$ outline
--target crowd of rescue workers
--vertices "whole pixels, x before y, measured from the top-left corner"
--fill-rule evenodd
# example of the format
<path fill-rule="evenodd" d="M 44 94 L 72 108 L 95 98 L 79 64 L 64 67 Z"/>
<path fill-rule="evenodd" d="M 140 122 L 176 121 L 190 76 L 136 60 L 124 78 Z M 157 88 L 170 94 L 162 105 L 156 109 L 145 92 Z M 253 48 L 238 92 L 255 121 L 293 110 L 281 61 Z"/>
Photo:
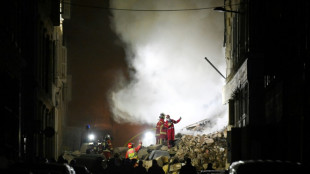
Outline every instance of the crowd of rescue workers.
<path fill-rule="evenodd" d="M 167 147 L 170 148 L 174 146 L 175 136 L 174 124 L 179 123 L 181 119 L 181 117 L 177 120 L 170 118 L 170 115 L 166 115 L 163 113 L 161 113 L 159 117 L 159 121 L 157 123 L 156 128 L 156 132 L 155 136 L 156 140 L 156 144 L 161 144 L 165 143 L 169 146 Z M 137 159 L 137 153 L 140 149 L 142 145 L 142 141 L 139 141 L 139 145 L 138 146 L 134 148 L 132 145 L 132 143 L 128 143 L 128 149 L 125 158 L 133 159 Z M 165 118 L 166 116 L 166 120 L 165 122 Z"/>
<path fill-rule="evenodd" d="M 162 112 L 159 117 L 159 120 L 156 125 L 156 131 L 155 135 L 156 141 L 156 145 L 167 145 L 169 149 L 175 145 L 175 135 L 174 124 L 175 124 L 179 123 L 182 118 L 181 117 L 177 120 L 170 118 L 170 115 L 166 115 Z M 104 140 L 97 149 L 104 149 L 109 151 L 104 151 L 105 154 L 104 154 L 107 158 L 108 159 L 110 158 L 113 152 L 113 148 L 110 135 L 107 135 Z M 129 142 L 127 145 L 128 149 L 126 153 L 125 158 L 133 159 L 137 159 L 137 152 L 141 149 L 142 145 L 142 141 L 140 139 L 138 146 L 134 147 L 133 148 L 133 143 Z M 90 152 L 85 152 L 88 153 L 92 153 Z"/>
<path fill-rule="evenodd" d="M 152 174 L 154 173 L 163 174 L 167 172 L 161 167 L 157 163 L 155 159 L 152 160 L 152 166 L 147 169 L 143 166 L 143 161 L 138 159 L 138 153 L 142 146 L 142 142 L 141 139 L 136 147 L 133 146 L 134 144 L 130 142 L 127 144 L 128 148 L 124 158 L 120 157 L 120 154 L 116 153 L 113 153 L 113 149 L 110 136 L 107 136 L 106 139 L 107 150 L 112 153 L 106 155 L 108 159 L 107 168 L 102 168 L 97 165 L 99 168 L 92 172 L 97 173 L 134 173 L 138 174 L 143 173 L 148 173 Z M 182 118 L 175 120 L 170 117 L 170 115 L 166 115 L 162 112 L 159 117 L 159 120 L 156 125 L 156 132 L 155 136 L 156 140 L 156 145 L 167 145 L 169 149 L 175 146 L 174 141 L 175 143 L 175 135 L 174 124 L 179 123 Z M 186 158 L 186 164 L 181 168 L 180 173 L 197 173 L 195 167 L 191 163 L 191 158 Z M 73 160 L 71 165 L 74 166 L 74 160 Z"/>
<path fill-rule="evenodd" d="M 105 143 L 107 151 L 108 149 L 108 154 L 104 154 L 108 160 L 106 167 L 102 167 L 100 160 L 98 160 L 98 164 L 96 168 L 92 169 L 92 173 L 131 173 L 140 174 L 144 173 L 144 174 L 148 173 L 152 174 L 156 173 L 161 174 L 168 173 L 162 167 L 158 165 L 157 161 L 154 158 L 152 161 L 152 166 L 147 169 L 143 166 L 143 160 L 138 160 L 138 153 L 142 146 L 142 141 L 139 141 L 139 143 L 135 148 L 133 143 L 129 142 L 127 145 L 128 149 L 126 153 L 124 158 L 118 153 L 113 153 L 113 148 L 111 138 L 108 134 L 105 138 Z M 155 136 L 156 140 L 156 145 L 167 145 L 169 149 L 174 146 L 175 136 L 174 124 L 180 123 L 181 117 L 176 120 L 170 118 L 170 115 L 166 115 L 162 112 L 159 117 L 159 120 L 156 125 L 156 132 Z M 181 168 L 180 173 L 197 173 L 195 167 L 191 165 L 191 159 L 187 157 L 186 164 Z M 70 164 L 73 168 L 75 165 L 75 160 L 71 160 Z"/>
<path fill-rule="evenodd" d="M 107 166 L 106 168 L 102 168 L 97 165 L 99 168 L 92 172 L 97 173 L 138 173 L 136 174 L 143 173 L 166 173 L 163 168 L 158 165 L 155 159 L 152 160 L 152 166 L 147 169 L 143 166 L 143 161 L 138 159 L 138 153 L 142 146 L 142 141 L 140 140 L 138 145 L 134 147 L 134 144 L 130 142 L 127 145 L 128 149 L 125 155 L 125 158 L 123 158 L 117 153 L 113 153 L 113 148 L 110 136 L 106 136 L 105 139 L 106 149 L 108 150 L 108 154 L 105 154 L 108 160 Z M 175 120 L 170 117 L 170 115 L 166 115 L 162 112 L 156 125 L 156 132 L 155 136 L 156 140 L 156 145 L 167 145 L 169 149 L 174 146 L 175 136 L 174 124 L 180 123 L 181 117 Z M 180 171 L 181 174 L 184 171 L 191 171 L 196 173 L 196 168 L 191 165 L 191 159 L 187 158 L 185 164 Z M 71 166 L 74 166 L 74 161 L 73 159 Z"/>

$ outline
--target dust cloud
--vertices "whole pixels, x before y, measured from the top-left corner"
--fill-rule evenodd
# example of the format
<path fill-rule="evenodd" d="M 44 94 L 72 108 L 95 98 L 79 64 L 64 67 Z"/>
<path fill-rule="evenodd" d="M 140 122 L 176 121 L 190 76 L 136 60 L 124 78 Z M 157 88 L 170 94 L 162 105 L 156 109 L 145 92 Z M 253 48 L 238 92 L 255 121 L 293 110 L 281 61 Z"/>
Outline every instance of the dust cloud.
<path fill-rule="evenodd" d="M 122 9 L 136 9 L 133 11 L 119 10 L 111 10 L 111 26 L 116 33 L 126 46 L 126 59 L 129 66 L 129 79 L 120 74 L 116 83 L 110 93 L 110 106 L 114 116 L 114 120 L 120 123 L 127 122 L 149 124 L 156 124 L 160 113 L 169 114 L 172 119 L 177 119 L 182 116 L 182 120 L 175 126 L 177 132 L 189 125 L 205 119 L 210 119 L 213 127 L 208 130 L 213 131 L 219 129 L 227 125 L 227 106 L 222 104 L 221 92 L 225 81 L 205 59 L 206 57 L 225 75 L 225 63 L 223 42 L 224 34 L 224 19 L 223 14 L 212 10 L 212 7 L 223 6 L 223 0 L 158 0 L 154 1 L 136 0 L 113 0 L 109 2 L 111 8 Z M 197 10 L 163 11 L 135 11 L 136 10 L 142 10 L 200 9 L 198 8 L 208 8 Z"/>

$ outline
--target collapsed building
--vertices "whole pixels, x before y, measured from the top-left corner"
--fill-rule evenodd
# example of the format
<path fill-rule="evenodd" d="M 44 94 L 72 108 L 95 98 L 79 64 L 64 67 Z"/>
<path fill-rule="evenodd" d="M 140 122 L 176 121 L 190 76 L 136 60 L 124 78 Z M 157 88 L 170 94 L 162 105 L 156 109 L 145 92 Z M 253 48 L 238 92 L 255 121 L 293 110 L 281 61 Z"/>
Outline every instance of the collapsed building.
<path fill-rule="evenodd" d="M 228 168 L 227 157 L 227 144 L 226 140 L 227 136 L 227 130 L 225 127 L 223 130 L 208 134 L 191 135 L 178 133 L 175 139 L 175 146 L 169 149 L 166 143 L 164 143 L 161 145 L 151 145 L 146 147 L 144 146 L 139 150 L 138 155 L 138 159 L 143 161 L 143 166 L 147 169 L 152 166 L 152 160 L 156 160 L 159 166 L 163 168 L 166 173 L 174 173 L 178 172 L 185 163 L 186 158 L 190 158 L 192 162 L 192 165 L 196 167 L 197 171 L 206 170 L 208 163 L 212 163 L 214 169 L 219 170 L 224 170 Z M 64 156 L 69 162 L 74 158 L 78 158 L 86 154 L 83 150 L 82 151 L 70 152 L 66 152 Z M 125 154 L 128 149 L 127 147 L 115 147 L 113 153 L 121 158 L 125 158 Z M 103 166 L 106 167 L 107 161 L 105 158 Z"/>
<path fill-rule="evenodd" d="M 208 163 L 212 163 L 214 169 L 219 170 L 225 170 L 227 167 L 227 144 L 226 140 L 227 136 L 227 129 L 222 130 L 214 133 L 197 135 L 187 135 L 177 134 L 176 137 L 175 146 L 169 149 L 168 148 L 165 143 L 162 145 L 153 145 L 146 147 L 142 147 L 138 153 L 139 160 L 143 160 L 143 164 L 147 169 L 152 166 L 152 160 L 155 159 L 159 166 L 163 167 L 164 171 L 175 172 L 179 171 L 182 165 L 184 165 L 186 158 L 190 158 L 192 162 L 192 165 L 196 167 L 197 171 L 204 170 L 207 168 Z M 125 156 L 126 150 L 127 152 L 127 147 L 119 147 L 114 149 L 114 153 L 118 153 L 121 157 Z"/>

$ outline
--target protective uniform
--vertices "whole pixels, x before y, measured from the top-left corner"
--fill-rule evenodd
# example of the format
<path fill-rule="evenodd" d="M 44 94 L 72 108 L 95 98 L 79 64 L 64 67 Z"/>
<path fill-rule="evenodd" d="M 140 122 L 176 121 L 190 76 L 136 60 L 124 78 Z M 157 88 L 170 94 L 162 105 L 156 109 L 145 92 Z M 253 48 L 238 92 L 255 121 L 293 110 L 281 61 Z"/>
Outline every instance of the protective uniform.
<path fill-rule="evenodd" d="M 104 143 L 105 148 L 104 146 L 104 150 L 105 149 L 103 152 L 106 158 L 109 159 L 110 159 L 113 153 L 113 148 L 111 138 L 109 134 L 107 135 L 106 135 Z"/>
<path fill-rule="evenodd" d="M 167 115 L 166 118 L 165 126 L 167 129 L 167 136 L 168 144 L 168 148 L 170 148 L 174 146 L 175 132 L 174 128 L 174 124 L 176 124 L 181 120 L 181 116 L 178 120 L 175 120 L 171 119 L 169 115 Z"/>
<path fill-rule="evenodd" d="M 138 158 L 138 154 L 137 154 L 140 149 L 142 145 L 142 142 L 140 141 L 138 146 L 135 148 L 133 148 L 132 143 L 128 143 L 128 149 L 126 153 L 126 158 L 128 158 L 132 160 L 132 159 L 136 159 Z"/>
<path fill-rule="evenodd" d="M 105 139 L 106 139 L 107 147 L 107 149 L 111 151 L 113 154 L 113 148 L 111 139 L 110 135 L 107 135 Z"/>
<path fill-rule="evenodd" d="M 160 119 L 157 124 L 156 127 L 156 144 L 162 144 L 167 138 L 167 131 L 165 126 L 163 125 L 165 125 L 164 118 L 164 114 L 162 113 L 159 117 Z"/>

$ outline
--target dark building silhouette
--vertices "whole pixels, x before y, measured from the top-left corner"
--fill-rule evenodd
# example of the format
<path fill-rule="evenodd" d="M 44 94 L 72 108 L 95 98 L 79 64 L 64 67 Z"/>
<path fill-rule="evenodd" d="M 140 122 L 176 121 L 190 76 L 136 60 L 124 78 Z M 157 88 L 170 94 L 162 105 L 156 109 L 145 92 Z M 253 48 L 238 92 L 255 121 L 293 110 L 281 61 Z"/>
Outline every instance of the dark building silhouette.
<path fill-rule="evenodd" d="M 225 24 L 225 37 L 224 44 L 226 48 L 227 75 L 223 93 L 224 103 L 228 104 L 229 110 L 229 126 L 230 130 L 228 136 L 228 162 L 250 159 L 263 159 L 296 161 L 305 163 L 309 163 L 309 137 L 306 133 L 309 116 L 309 60 L 310 56 L 309 47 L 310 39 L 309 16 L 310 3 L 306 0 L 293 1 L 279 0 L 274 1 L 262 0 L 258 1 L 248 0 L 224 0 Z"/>
<path fill-rule="evenodd" d="M 0 31 L 0 46 L 1 88 L 1 99 L 0 110 L 2 122 L 0 130 L 0 142 L 1 156 L 5 156 L 8 160 L 15 160 L 19 159 L 30 160 L 38 157 L 57 158 L 60 152 L 61 140 L 61 128 L 63 119 L 66 109 L 66 48 L 64 44 L 62 29 L 61 4 L 60 0 L 47 0 L 43 1 L 37 0 L 10 0 L 2 3 L 3 10 L 0 13 L 1 24 Z"/>

